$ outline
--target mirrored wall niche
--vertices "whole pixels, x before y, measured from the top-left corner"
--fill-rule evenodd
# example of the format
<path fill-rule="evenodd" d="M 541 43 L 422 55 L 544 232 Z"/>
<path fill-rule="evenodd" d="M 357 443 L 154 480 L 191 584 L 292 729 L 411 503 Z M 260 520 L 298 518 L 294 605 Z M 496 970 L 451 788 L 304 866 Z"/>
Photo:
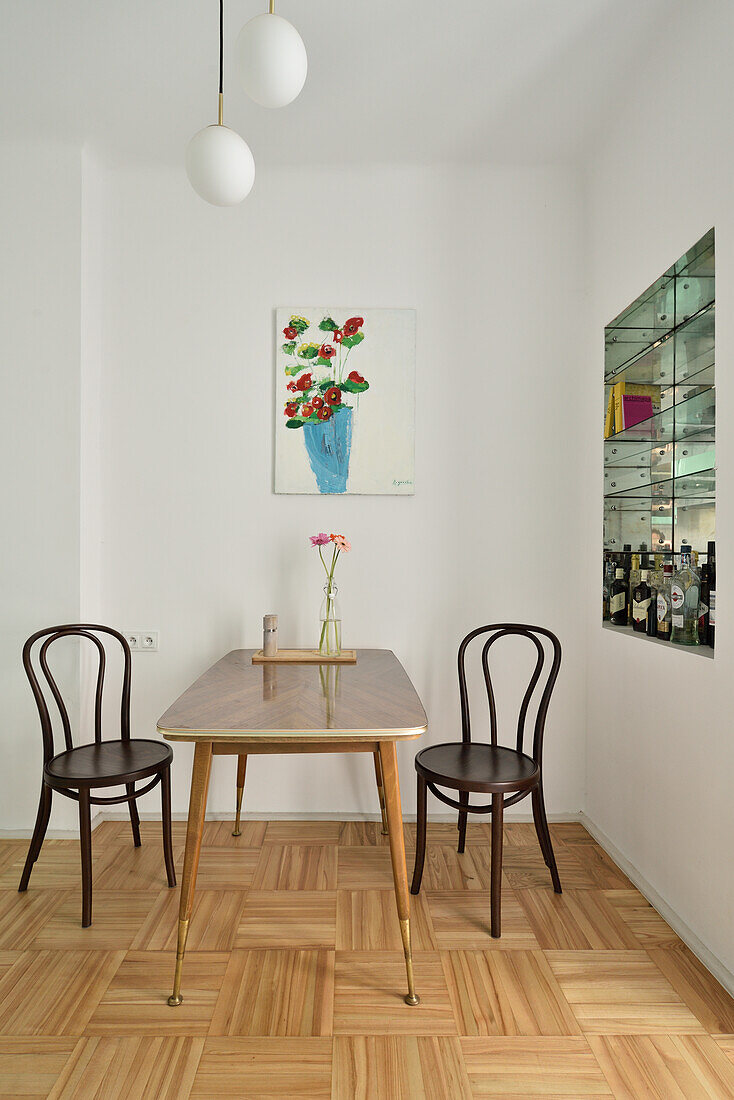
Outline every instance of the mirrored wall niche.
<path fill-rule="evenodd" d="M 688 560 L 699 579 L 698 644 L 687 634 L 686 648 L 712 657 L 715 634 L 715 241 L 713 228 L 605 328 L 604 403 L 604 505 L 603 626 L 673 646 L 683 636 L 664 621 L 665 599 L 673 601 L 672 614 L 691 610 L 679 605 L 682 586 L 675 587 L 674 580 Z M 650 600 L 661 629 L 649 614 L 646 630 L 640 629 L 639 615 L 633 627 L 634 587 L 643 568 L 649 571 Z M 627 584 L 627 623 L 610 611 L 615 581 L 619 611 L 619 584 L 616 575 L 622 567 Z M 685 588 L 684 599 L 689 605 L 695 594 Z"/>

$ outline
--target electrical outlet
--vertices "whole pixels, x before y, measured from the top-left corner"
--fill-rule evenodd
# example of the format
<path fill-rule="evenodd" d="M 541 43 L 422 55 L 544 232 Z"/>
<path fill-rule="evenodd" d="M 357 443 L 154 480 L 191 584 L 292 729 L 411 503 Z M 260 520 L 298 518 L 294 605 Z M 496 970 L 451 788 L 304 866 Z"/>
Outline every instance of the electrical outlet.
<path fill-rule="evenodd" d="M 123 633 L 132 652 L 144 651 L 151 652 L 157 652 L 159 644 L 159 636 L 158 631 L 128 631 Z"/>

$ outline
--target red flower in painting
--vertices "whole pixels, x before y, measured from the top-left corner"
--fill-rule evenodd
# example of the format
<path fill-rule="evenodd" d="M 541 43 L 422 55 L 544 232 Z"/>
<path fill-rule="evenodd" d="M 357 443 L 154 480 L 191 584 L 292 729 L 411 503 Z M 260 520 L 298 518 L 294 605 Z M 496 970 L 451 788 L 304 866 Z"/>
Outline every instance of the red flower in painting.
<path fill-rule="evenodd" d="M 297 388 L 295 382 L 292 381 L 287 384 L 287 390 L 294 393 L 297 392 Z"/>
<path fill-rule="evenodd" d="M 335 406 L 341 404 L 341 391 L 337 386 L 333 386 L 325 391 L 324 398 L 327 404 L 331 406 Z"/>
<path fill-rule="evenodd" d="M 303 392 L 311 388 L 312 384 L 312 377 L 311 373 L 307 373 L 300 376 L 296 383 L 296 389 Z"/>
<path fill-rule="evenodd" d="M 323 344 L 320 348 L 319 353 L 320 357 L 324 359 L 329 359 L 336 355 L 336 349 L 329 344 Z"/>
<path fill-rule="evenodd" d="M 318 410 L 323 407 L 324 403 L 322 396 L 314 396 L 311 400 L 311 404 L 313 408 Z"/>
<path fill-rule="evenodd" d="M 364 318 L 355 316 L 347 320 L 344 325 L 343 328 L 344 335 L 348 336 L 352 336 L 356 334 L 362 326 L 364 322 Z"/>
<path fill-rule="evenodd" d="M 290 417 L 294 417 L 298 410 L 298 402 L 289 402 L 285 404 L 284 415 Z"/>
<path fill-rule="evenodd" d="M 318 409 L 317 416 L 319 420 L 325 421 L 329 419 L 332 415 L 332 410 L 329 406 L 325 406 Z"/>
<path fill-rule="evenodd" d="M 356 384 L 360 384 L 364 383 L 365 379 L 356 370 L 349 373 L 348 378 L 350 380 Z"/>
<path fill-rule="evenodd" d="M 283 331 L 283 333 L 287 340 L 295 340 L 298 334 L 296 329 L 292 326 L 286 326 Z"/>
<path fill-rule="evenodd" d="M 312 414 L 313 409 L 312 404 L 308 402 L 304 402 L 301 407 L 300 414 L 302 417 L 307 418 Z"/>
<path fill-rule="evenodd" d="M 340 330 L 335 330 L 333 334 L 333 338 L 336 343 L 341 343 L 344 338 L 344 333 Z"/>

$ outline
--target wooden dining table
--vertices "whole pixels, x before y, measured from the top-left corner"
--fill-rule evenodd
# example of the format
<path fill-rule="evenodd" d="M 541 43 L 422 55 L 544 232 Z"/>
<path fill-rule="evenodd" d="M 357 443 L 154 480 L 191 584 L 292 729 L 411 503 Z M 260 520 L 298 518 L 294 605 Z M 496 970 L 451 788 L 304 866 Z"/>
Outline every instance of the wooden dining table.
<path fill-rule="evenodd" d="M 397 908 L 406 965 L 408 991 L 404 999 L 408 1005 L 417 1005 L 411 950 L 409 899 L 396 747 L 396 742 L 416 738 L 426 731 L 427 721 L 423 706 L 404 668 L 391 650 L 358 649 L 356 663 L 253 663 L 254 649 L 230 652 L 199 677 L 159 719 L 158 730 L 169 742 L 189 741 L 195 744 L 179 910 L 177 946 L 173 988 L 167 1004 L 180 1006 L 183 963 L 192 910 L 213 755 L 238 756 L 238 788 L 244 781 L 245 757 L 255 754 L 330 753 L 372 752 L 374 756 L 378 790 L 389 842 Z M 238 820 L 242 791 L 238 789 Z"/>

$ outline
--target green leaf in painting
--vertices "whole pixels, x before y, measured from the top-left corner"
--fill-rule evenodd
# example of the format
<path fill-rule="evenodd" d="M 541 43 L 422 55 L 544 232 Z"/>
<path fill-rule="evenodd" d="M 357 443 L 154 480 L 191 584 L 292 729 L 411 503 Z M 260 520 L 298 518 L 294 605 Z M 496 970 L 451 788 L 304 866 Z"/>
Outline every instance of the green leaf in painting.
<path fill-rule="evenodd" d="M 290 341 L 282 345 L 282 351 L 289 355 L 294 355 L 296 346 L 296 341 Z"/>
<path fill-rule="evenodd" d="M 342 346 L 346 348 L 352 348 L 356 346 L 364 340 L 364 335 L 361 331 L 352 336 L 345 337 L 342 342 Z"/>
<path fill-rule="evenodd" d="M 330 359 L 326 359 L 318 356 L 315 361 L 315 365 L 319 366 L 323 366 L 329 369 L 331 369 L 332 364 Z"/>
<path fill-rule="evenodd" d="M 299 348 L 298 353 L 300 357 L 309 360 L 313 359 L 318 355 L 319 347 L 317 344 L 304 344 Z"/>
<path fill-rule="evenodd" d="M 303 335 L 309 327 L 310 323 L 307 319 L 296 315 L 290 317 L 290 327 L 295 328 L 299 335 Z"/>
<path fill-rule="evenodd" d="M 323 393 L 333 385 L 333 382 L 330 380 L 326 380 L 319 383 L 319 390 Z"/>
<path fill-rule="evenodd" d="M 303 364 L 298 362 L 294 362 L 294 363 L 286 365 L 284 369 L 286 375 L 293 376 L 299 373 L 304 369 Z"/>
<path fill-rule="evenodd" d="M 361 393 L 369 389 L 369 382 L 356 383 L 354 380 L 348 378 L 339 384 L 342 390 L 352 393 Z"/>
<path fill-rule="evenodd" d="M 295 418 L 291 418 L 286 421 L 286 427 L 292 429 L 303 427 L 305 421 L 301 419 Z"/>
<path fill-rule="evenodd" d="M 322 319 L 318 326 L 319 329 L 325 332 L 333 332 L 337 330 L 339 326 L 335 323 L 331 317 L 327 316 Z"/>

